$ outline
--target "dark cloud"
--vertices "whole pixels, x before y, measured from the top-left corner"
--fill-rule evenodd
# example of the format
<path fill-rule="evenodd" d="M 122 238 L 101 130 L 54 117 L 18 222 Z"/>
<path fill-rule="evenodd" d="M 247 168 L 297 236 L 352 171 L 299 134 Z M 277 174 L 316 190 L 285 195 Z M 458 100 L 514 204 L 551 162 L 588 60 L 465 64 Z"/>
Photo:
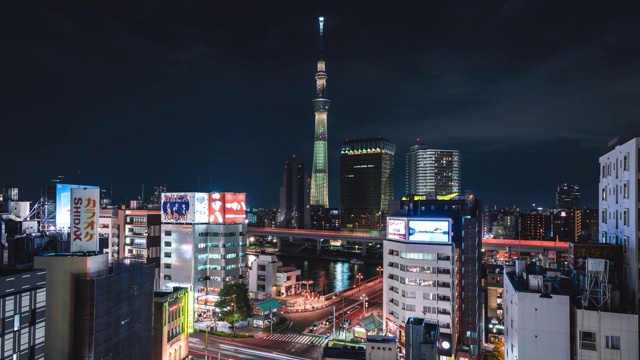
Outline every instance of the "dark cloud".
<path fill-rule="evenodd" d="M 93 183 L 112 188 L 117 201 L 138 196 L 142 185 L 168 184 L 175 191 L 216 189 L 248 192 L 253 206 L 276 206 L 283 163 L 295 153 L 311 168 L 315 63 L 318 58 L 317 16 L 326 15 L 325 48 L 331 109 L 329 114 L 330 182 L 331 204 L 338 205 L 340 143 L 347 138 L 383 136 L 396 143 L 396 197 L 404 193 L 404 154 L 417 138 L 435 148 L 455 148 L 463 150 L 463 183 L 488 204 L 502 206 L 538 204 L 552 207 L 555 186 L 566 181 L 581 185 L 586 205 L 596 206 L 598 156 L 610 139 L 639 127 L 640 33 L 638 6 L 631 2 L 604 3 L 599 2 L 505 1 L 488 2 L 373 1 L 365 3 L 293 1 L 285 2 L 136 1 L 132 2 L 9 2 L 0 16 L 3 56 L 0 63 L 6 74 L 0 93 L 0 105 L 8 125 L 0 150 L 8 162 L 0 180 L 7 185 L 20 187 L 23 198 L 36 200 L 39 188 L 58 175 L 66 175 L 70 182 Z"/>

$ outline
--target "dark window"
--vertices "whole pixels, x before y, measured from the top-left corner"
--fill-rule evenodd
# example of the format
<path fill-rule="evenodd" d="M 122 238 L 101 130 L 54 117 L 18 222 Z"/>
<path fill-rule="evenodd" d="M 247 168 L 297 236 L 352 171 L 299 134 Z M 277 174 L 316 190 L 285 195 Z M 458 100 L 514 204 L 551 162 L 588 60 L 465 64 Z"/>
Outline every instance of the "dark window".
<path fill-rule="evenodd" d="M 171 236 L 172 234 L 172 232 L 170 231 L 166 231 L 164 232 L 165 236 Z"/>
<path fill-rule="evenodd" d="M 167 269 L 171 269 L 171 265 L 172 267 L 171 263 L 164 263 L 164 268 Z"/>

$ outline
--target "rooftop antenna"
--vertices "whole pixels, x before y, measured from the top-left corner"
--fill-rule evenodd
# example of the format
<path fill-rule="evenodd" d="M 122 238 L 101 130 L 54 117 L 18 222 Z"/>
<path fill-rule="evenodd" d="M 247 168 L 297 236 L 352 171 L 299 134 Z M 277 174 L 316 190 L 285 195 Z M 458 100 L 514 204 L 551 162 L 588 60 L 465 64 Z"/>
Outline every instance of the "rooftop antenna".
<path fill-rule="evenodd" d="M 323 42 L 323 34 L 324 20 L 324 16 L 323 18 L 322 16 L 318 18 L 319 22 L 319 42 L 320 58 L 322 61 L 323 57 L 323 49 L 324 51 Z"/>

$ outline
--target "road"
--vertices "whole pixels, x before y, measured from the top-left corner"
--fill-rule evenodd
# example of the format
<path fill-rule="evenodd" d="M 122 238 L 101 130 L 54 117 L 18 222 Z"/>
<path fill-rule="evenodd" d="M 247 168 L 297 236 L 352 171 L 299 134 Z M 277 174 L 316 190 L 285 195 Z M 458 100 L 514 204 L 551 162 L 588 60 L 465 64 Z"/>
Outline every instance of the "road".
<path fill-rule="evenodd" d="M 239 359 L 278 359 L 282 360 L 311 359 L 317 359 L 330 339 L 329 334 L 334 334 L 334 324 L 324 324 L 315 332 L 310 332 L 309 328 L 316 320 L 322 323 L 334 313 L 332 307 L 311 312 L 284 314 L 289 320 L 290 326 L 272 334 L 266 334 L 262 337 L 242 339 L 228 339 L 209 336 L 209 355 L 216 355 L 209 358 L 216 360 L 220 351 L 220 360 Z M 335 304 L 337 321 L 335 325 L 335 331 L 339 330 L 343 319 L 349 319 L 353 324 L 358 318 L 362 317 L 364 312 L 362 294 L 368 297 L 367 313 L 376 312 L 382 314 L 382 284 L 379 284 Z M 196 333 L 191 335 L 190 348 L 190 354 L 200 356 L 204 355 L 204 334 Z"/>

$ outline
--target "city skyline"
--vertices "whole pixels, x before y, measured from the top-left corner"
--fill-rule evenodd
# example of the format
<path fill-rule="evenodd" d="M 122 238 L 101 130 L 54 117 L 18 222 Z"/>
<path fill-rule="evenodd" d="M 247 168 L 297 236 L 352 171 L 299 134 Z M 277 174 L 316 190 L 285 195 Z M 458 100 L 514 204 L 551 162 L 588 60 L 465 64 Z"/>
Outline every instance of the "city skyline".
<path fill-rule="evenodd" d="M 317 17 L 325 16 L 325 56 L 331 84 L 327 96 L 332 102 L 328 120 L 329 204 L 339 207 L 339 152 L 344 140 L 381 136 L 396 144 L 395 198 L 404 195 L 405 155 L 418 138 L 429 147 L 461 150 L 463 190 L 471 190 L 490 207 L 532 206 L 554 207 L 556 187 L 564 182 L 580 186 L 582 206 L 597 207 L 599 159 L 611 139 L 631 133 L 638 125 L 640 110 L 635 103 L 640 91 L 635 84 L 640 76 L 638 5 L 629 3 L 603 4 L 598 2 L 565 3 L 500 1 L 489 4 L 458 3 L 372 2 L 365 8 L 356 4 L 297 2 L 218 4 L 195 2 L 160 5 L 154 2 L 81 5 L 80 1 L 28 7 L 16 1 L 7 3 L 3 44 L 7 55 L 0 62 L 8 70 L 2 97 L 8 128 L 0 149 L 7 160 L 0 185 L 19 188 L 21 200 L 38 201 L 41 187 L 64 175 L 64 183 L 92 184 L 113 192 L 115 203 L 138 198 L 143 184 L 147 198 L 155 185 L 168 184 L 168 191 L 246 191 L 249 207 L 277 207 L 283 164 L 295 153 L 302 162 L 312 165 L 314 76 L 318 57 Z"/>

